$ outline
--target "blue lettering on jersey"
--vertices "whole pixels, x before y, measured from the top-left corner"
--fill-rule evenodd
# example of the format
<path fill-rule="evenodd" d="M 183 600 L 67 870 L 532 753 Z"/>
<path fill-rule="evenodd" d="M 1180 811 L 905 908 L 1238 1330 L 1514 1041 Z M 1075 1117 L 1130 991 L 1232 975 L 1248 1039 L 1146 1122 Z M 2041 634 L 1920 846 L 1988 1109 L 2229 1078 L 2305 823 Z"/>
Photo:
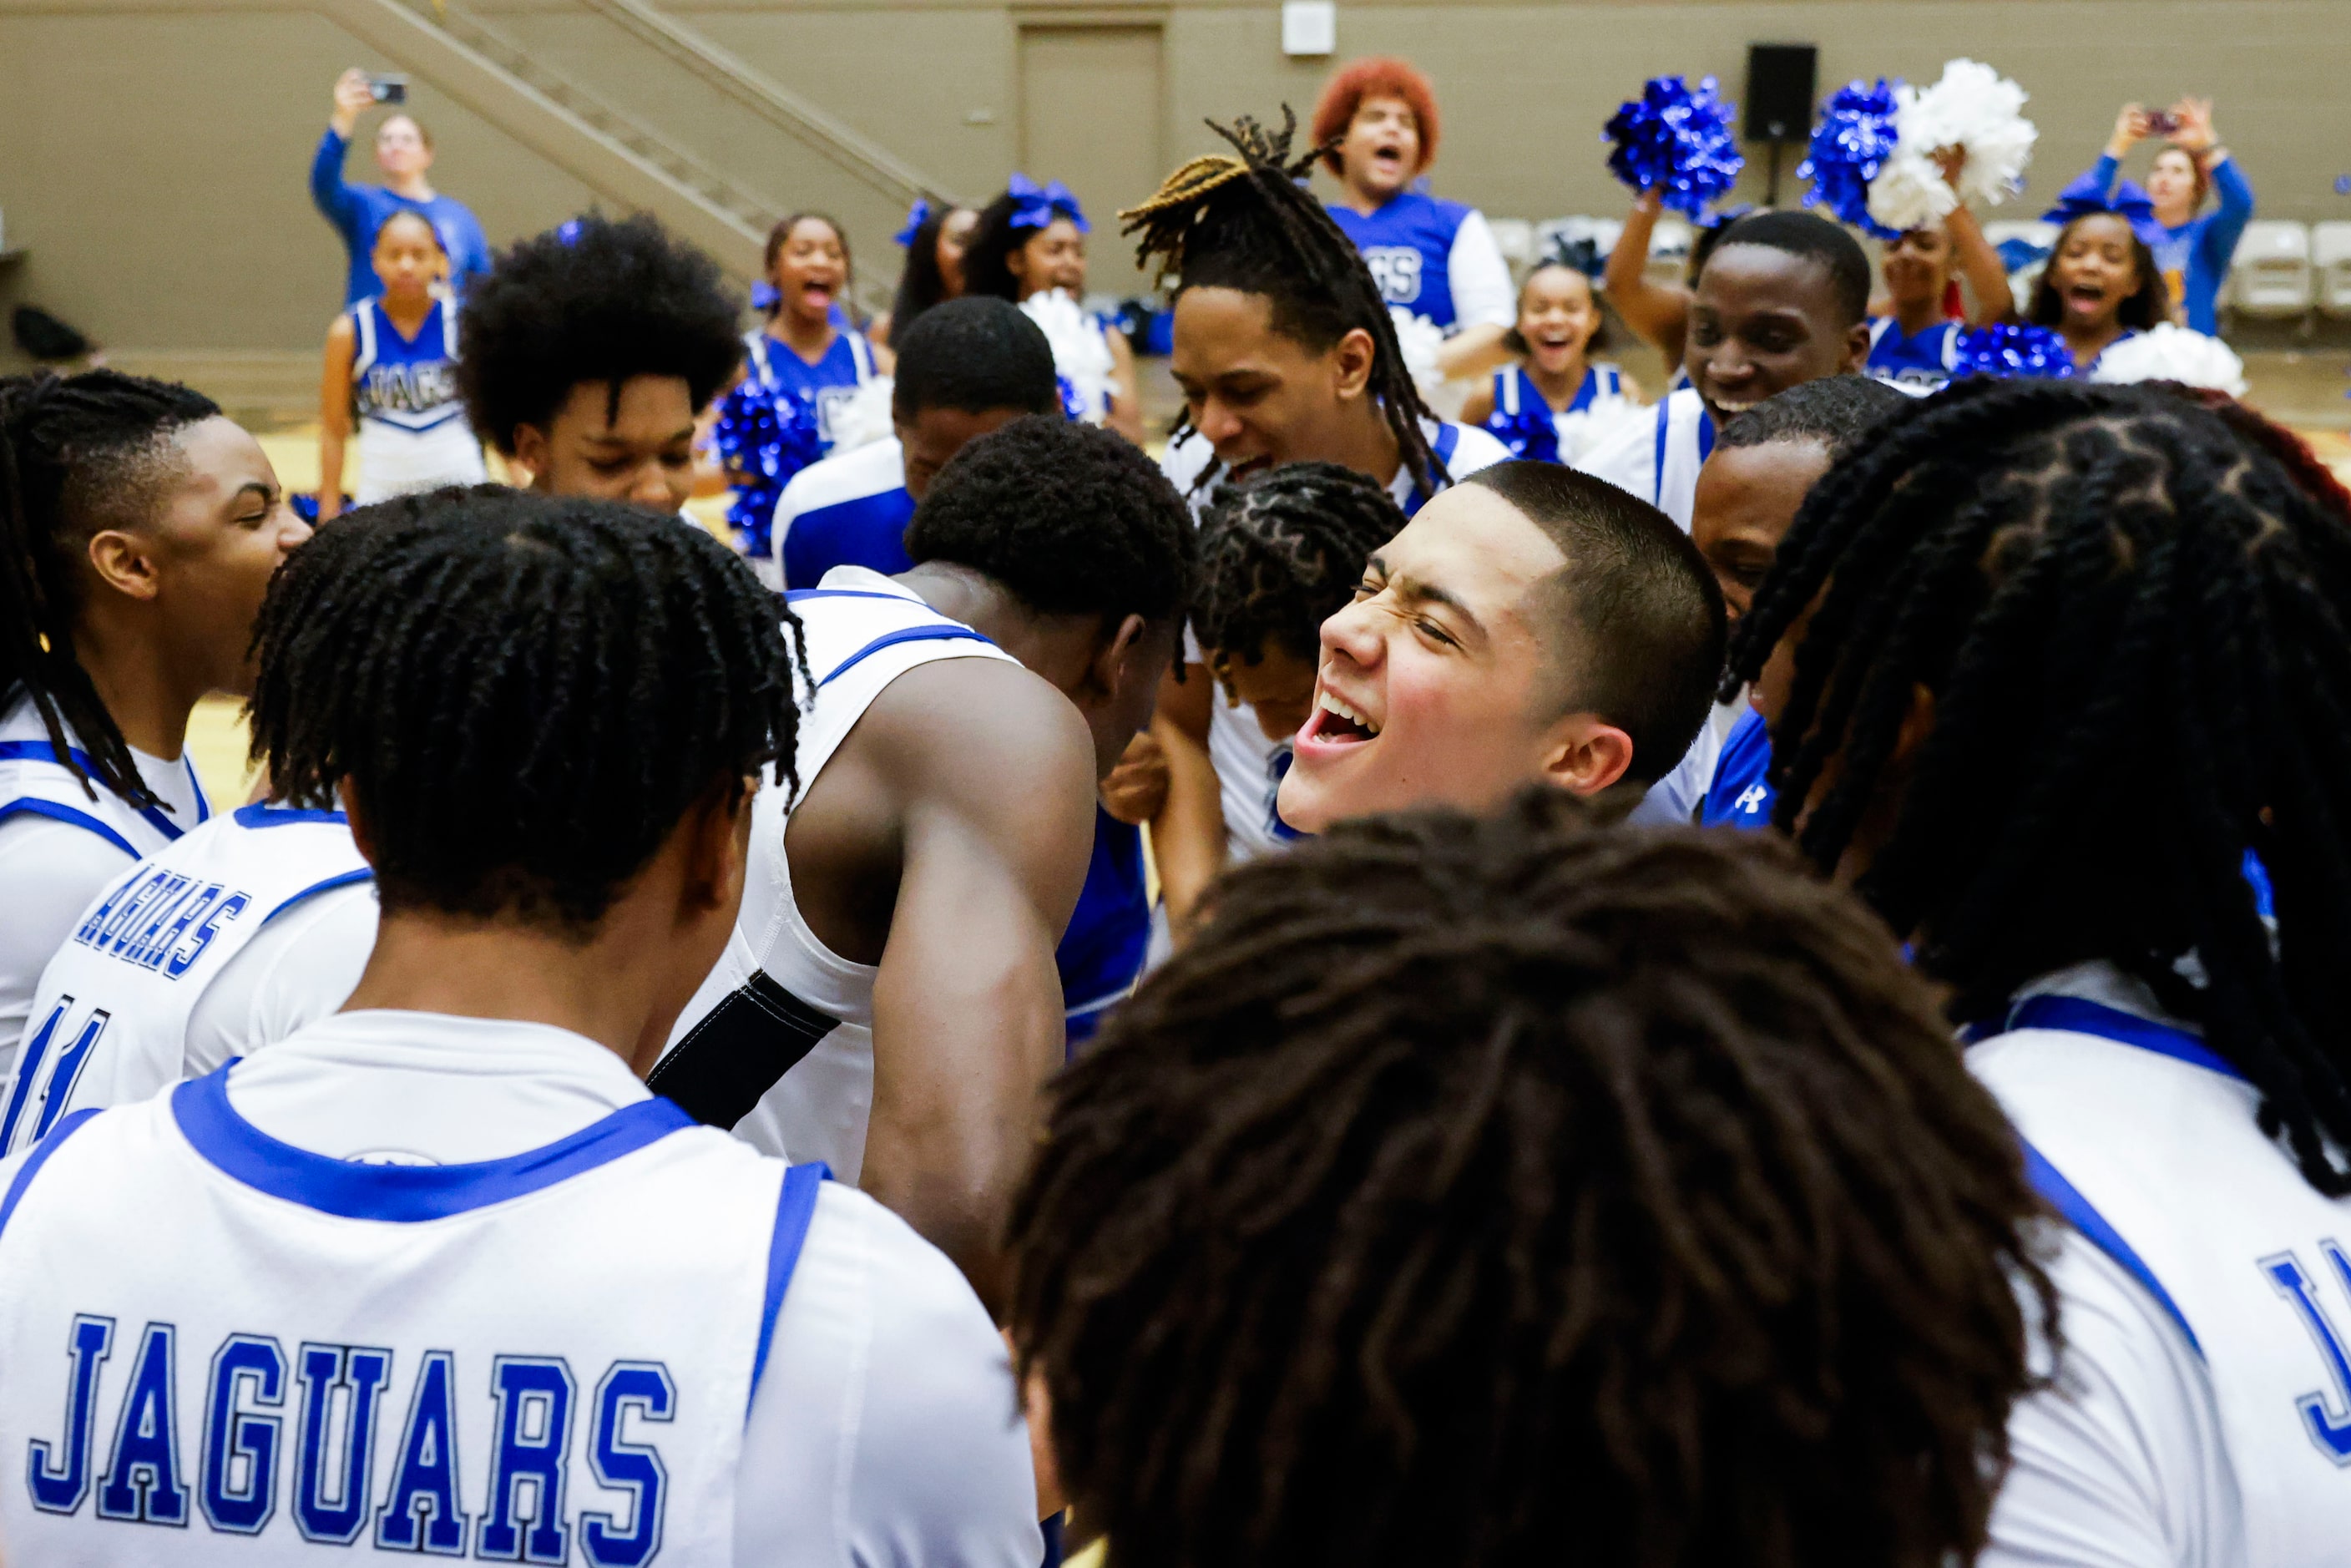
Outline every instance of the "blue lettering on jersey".
<path fill-rule="evenodd" d="M 392 1357 L 390 1349 L 306 1343 L 300 1346 L 300 1375 L 303 1385 L 299 1451 L 294 1514 L 303 1537 L 313 1542 L 347 1545 L 357 1539 L 367 1520 L 378 1406 Z M 345 1440 L 332 1475 L 327 1448 L 331 1405 L 341 1404 Z"/>
<path fill-rule="evenodd" d="M 277 1498 L 277 1469 L 283 1424 L 279 1416 L 260 1414 L 246 1406 L 283 1410 L 287 1365 L 282 1347 L 275 1338 L 242 1333 L 230 1335 L 214 1355 L 207 1392 L 199 1499 L 205 1518 L 215 1531 L 257 1535 L 274 1514 Z"/>
<path fill-rule="evenodd" d="M 675 1403 L 675 1383 L 661 1363 L 619 1362 L 607 1371 L 597 1390 L 590 1456 L 592 1469 L 601 1486 L 632 1494 L 625 1530 L 612 1514 L 583 1512 L 580 1517 L 582 1552 L 593 1568 L 640 1568 L 659 1552 L 665 1497 L 666 1469 L 652 1445 L 623 1441 L 624 1426 L 632 1409 L 643 1420 L 665 1423 L 672 1420 Z"/>
<path fill-rule="evenodd" d="M 0 1154 L 12 1147 L 12 1141 L 28 1095 L 53 1038 L 73 998 L 64 996 L 20 1051 L 15 1086 L 4 1116 L 0 1116 Z"/>
<path fill-rule="evenodd" d="M 183 1527 L 188 1522 L 187 1495 L 180 1476 L 176 1411 L 175 1327 L 170 1323 L 147 1323 L 117 1425 L 110 1465 L 98 1496 L 97 1514 L 103 1519 Z"/>
<path fill-rule="evenodd" d="M 499 1356 L 492 1375 L 497 1411 L 489 1497 L 477 1535 L 475 1556 L 487 1559 L 561 1564 L 569 1558 L 569 1533 L 564 1525 L 564 1485 L 569 1429 L 577 1386 L 567 1363 L 559 1357 Z M 522 1500 L 525 1485 L 530 1488 L 531 1505 L 526 1514 Z M 527 1532 L 517 1523 L 519 1515 L 530 1522 Z"/>
<path fill-rule="evenodd" d="M 370 367 L 354 392 L 361 414 L 392 413 L 419 414 L 437 411 L 455 402 L 459 396 L 453 363 L 444 360 L 427 361 L 380 362 Z"/>
<path fill-rule="evenodd" d="M 95 1412 L 95 1393 L 100 1364 L 110 1354 L 114 1319 L 83 1313 L 76 1317 L 69 1331 L 68 1354 L 71 1367 L 62 1434 L 57 1446 L 65 1450 L 60 1463 L 51 1443 L 37 1437 L 27 1442 L 27 1485 L 35 1508 L 43 1511 L 69 1514 L 78 1510 L 89 1489 L 89 1462 Z"/>
<path fill-rule="evenodd" d="M 123 886 L 89 915 L 71 938 L 75 943 L 175 980 L 190 968 L 224 927 L 251 905 L 250 894 L 228 892 L 221 883 L 196 882 L 178 872 L 159 868 L 142 880 Z"/>
<path fill-rule="evenodd" d="M 570 1550 L 566 1493 L 578 1385 L 562 1357 L 499 1355 L 486 1390 L 495 1399 L 493 1458 L 488 1490 L 477 1516 L 460 1506 L 459 1377 L 454 1352 L 432 1350 L 419 1357 L 388 1485 L 379 1506 L 370 1507 L 377 1423 L 395 1358 L 390 1349 L 304 1342 L 292 1364 L 277 1337 L 243 1332 L 227 1334 L 213 1354 L 204 1403 L 195 1489 L 204 1520 L 219 1534 L 261 1535 L 276 1517 L 291 1373 L 302 1383 L 292 1514 L 306 1540 L 350 1545 L 372 1517 L 377 1549 L 463 1557 L 473 1523 L 475 1557 L 561 1564 Z M 116 1320 L 86 1312 L 74 1317 L 66 1346 L 70 1369 L 60 1437 L 27 1441 L 26 1483 L 36 1509 L 70 1516 L 95 1490 L 99 1520 L 185 1527 L 190 1519 L 178 1425 L 175 1325 L 147 1323 L 120 1408 L 102 1477 L 93 1473 L 99 1373 L 112 1348 Z M 673 1375 L 660 1361 L 614 1360 L 595 1386 L 584 1455 L 597 1484 L 626 1498 L 614 1511 L 583 1511 L 577 1519 L 581 1552 L 591 1568 L 639 1568 L 656 1560 L 663 1542 L 669 1472 L 646 1427 L 673 1422 L 681 1402 Z"/>
<path fill-rule="evenodd" d="M 31 1139 L 34 1143 L 46 1136 L 68 1103 L 77 1081 L 110 1019 L 109 1011 L 95 1009 L 71 1044 L 63 1051 L 52 1074 Z M 61 998 L 59 1012 L 73 1000 L 69 997 Z M 26 1071 L 28 1074 L 37 1063 L 27 1062 Z"/>
<path fill-rule="evenodd" d="M 221 900 L 198 929 L 162 964 L 162 971 L 169 978 L 177 979 L 190 968 L 216 936 L 223 926 L 236 918 L 250 904 L 250 895 L 238 891 Z"/>
<path fill-rule="evenodd" d="M 2261 1260 L 2259 1264 L 2277 1291 L 2290 1302 L 2327 1364 L 2333 1385 L 2333 1399 L 2325 1389 L 2314 1391 L 2296 1399 L 2296 1407 L 2307 1434 L 2321 1452 L 2338 1467 L 2351 1467 L 2351 1354 L 2318 1300 L 2316 1287 L 2291 1251 Z M 2331 1238 L 2319 1243 L 2347 1293 L 2351 1293 L 2351 1261 Z M 2341 1414 L 2329 1407 L 2339 1400 Z"/>
<path fill-rule="evenodd" d="M 1365 246 L 1361 253 L 1378 287 L 1383 302 L 1409 307 L 1418 300 L 1422 287 L 1423 258 L 1420 250 L 1407 246 Z"/>
<path fill-rule="evenodd" d="M 427 1351 L 416 1377 L 391 1486 L 377 1516 L 374 1540 L 376 1547 L 461 1556 L 465 1549 L 467 1517 L 458 1504 L 458 1464 L 454 1399 L 454 1355 L 448 1351 Z"/>

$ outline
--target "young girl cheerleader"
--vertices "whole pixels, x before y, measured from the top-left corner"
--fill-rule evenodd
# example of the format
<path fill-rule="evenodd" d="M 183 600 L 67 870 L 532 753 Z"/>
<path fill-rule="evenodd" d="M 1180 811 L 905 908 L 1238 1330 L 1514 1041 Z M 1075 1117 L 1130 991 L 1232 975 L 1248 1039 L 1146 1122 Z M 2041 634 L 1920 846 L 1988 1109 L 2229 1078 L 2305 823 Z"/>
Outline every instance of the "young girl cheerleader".
<path fill-rule="evenodd" d="M 344 456 L 356 421 L 360 467 L 356 503 L 362 506 L 404 493 L 486 480 L 481 445 L 465 418 L 454 371 L 457 354 L 457 306 L 438 286 L 445 279 L 449 263 L 432 224 L 419 214 L 401 210 L 389 216 L 377 232 L 371 260 L 381 290 L 336 319 L 327 336 L 321 391 L 319 519 L 329 520 L 342 511 Z"/>
<path fill-rule="evenodd" d="M 1006 192 L 981 213 L 963 260 L 967 290 L 1012 300 L 1037 321 L 1053 346 L 1057 370 L 1073 392 L 1072 412 L 1090 423 L 1106 424 L 1139 444 L 1144 439 L 1138 383 L 1131 349 L 1122 334 L 1081 309 L 1087 275 L 1085 235 L 1091 227 L 1075 197 L 1058 183 L 1043 187 L 1015 172 Z"/>
<path fill-rule="evenodd" d="M 746 335 L 747 381 L 814 402 L 820 439 L 829 454 L 838 411 L 875 373 L 871 344 L 853 324 L 845 326 L 836 307 L 845 303 L 852 275 L 846 236 L 833 220 L 820 214 L 804 213 L 787 217 L 772 230 L 766 249 L 766 274 L 778 297 L 762 329 Z"/>
<path fill-rule="evenodd" d="M 1871 345 L 1865 373 L 1918 396 L 1947 384 L 1959 362 L 1959 334 L 1967 325 L 1988 325 L 2011 314 L 2013 308 L 2004 267 L 1970 209 L 1962 201 L 1941 223 L 1908 229 L 1886 243 L 1880 269 L 1885 293 L 1870 304 Z M 1954 150 L 1942 157 L 1945 178 L 1955 185 L 1963 155 Z M 1974 305 L 1963 313 L 1959 308 L 1957 277 L 1964 277 Z"/>
<path fill-rule="evenodd" d="M 211 809 L 183 748 L 189 716 L 205 692 L 246 689 L 252 624 L 273 571 L 311 530 L 290 508 L 261 446 L 208 400 L 183 387 L 101 370 L 63 379 L 48 374 L 0 380 L 0 889 L 6 889 L 6 915 L 0 919 L 0 1068 L 13 1056 L 38 976 L 93 896 L 130 865 L 208 818 Z"/>
<path fill-rule="evenodd" d="M 965 290 L 964 255 L 979 216 L 976 210 L 957 205 L 934 209 L 927 200 L 918 200 L 909 214 L 908 224 L 898 237 L 906 249 L 906 258 L 891 310 L 873 320 L 868 336 L 877 348 L 894 346 L 898 336 L 924 312 L 945 300 L 961 297 Z"/>
<path fill-rule="evenodd" d="M 2091 373 L 2108 347 L 2169 319 L 2169 301 L 2150 249 L 2127 214 L 2094 207 L 2072 216 L 2061 229 L 2027 313 L 2032 324 L 2052 328 L 2063 337 L 2080 371 Z"/>
<path fill-rule="evenodd" d="M 1531 271 L 1520 292 L 1516 323 L 1504 342 L 1521 361 L 1494 372 L 1489 384 L 1471 393 L 1463 410 L 1463 421 L 1492 431 L 1519 458 L 1573 464 L 1637 397 L 1613 363 L 1590 363 L 1589 351 L 1603 331 L 1603 316 L 1589 277 L 1573 267 L 1553 260 Z"/>

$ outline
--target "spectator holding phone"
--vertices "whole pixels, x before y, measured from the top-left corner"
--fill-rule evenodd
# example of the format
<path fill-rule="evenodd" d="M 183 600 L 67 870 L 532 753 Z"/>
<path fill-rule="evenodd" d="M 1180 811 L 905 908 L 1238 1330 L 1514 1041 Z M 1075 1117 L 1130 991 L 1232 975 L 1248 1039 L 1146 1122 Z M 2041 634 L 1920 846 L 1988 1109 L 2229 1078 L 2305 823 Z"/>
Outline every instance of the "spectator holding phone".
<path fill-rule="evenodd" d="M 335 83 L 330 121 L 314 159 L 309 183 L 314 203 L 342 236 L 349 257 L 345 306 L 352 306 L 380 290 L 372 260 L 377 231 L 394 212 L 415 212 L 432 225 L 448 260 L 448 286 L 461 295 L 470 277 L 489 271 L 492 256 L 477 219 L 461 202 L 435 192 L 426 178 L 434 159 L 431 136 L 413 116 L 399 108 L 378 127 L 374 141 L 375 158 L 386 179 L 382 185 L 349 183 L 342 176 L 343 160 L 360 114 L 378 104 L 405 104 L 405 82 L 350 68 Z"/>
<path fill-rule="evenodd" d="M 2174 306 L 2183 311 L 2186 326 L 2200 333 L 2218 336 L 2217 298 L 2239 242 L 2254 211 L 2254 192 L 2217 137 L 2210 99 L 2184 98 L 2168 110 L 2147 110 L 2136 102 L 2123 105 L 2103 157 L 2063 193 L 2061 203 L 2083 197 L 2125 211 L 2142 202 L 2166 237 L 2149 245 Z M 2143 194 L 2126 181 L 2116 189 L 2120 162 L 2137 142 L 2156 135 L 2168 140 L 2156 157 Z M 2208 195 L 2217 194 L 2218 204 L 2212 212 L 2202 212 Z"/>

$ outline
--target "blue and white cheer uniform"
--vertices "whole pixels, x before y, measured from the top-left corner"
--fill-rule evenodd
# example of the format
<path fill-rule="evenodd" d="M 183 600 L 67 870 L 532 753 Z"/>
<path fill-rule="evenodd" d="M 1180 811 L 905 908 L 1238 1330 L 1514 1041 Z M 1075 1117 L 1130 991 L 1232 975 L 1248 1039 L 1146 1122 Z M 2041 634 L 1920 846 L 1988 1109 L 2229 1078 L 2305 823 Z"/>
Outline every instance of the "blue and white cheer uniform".
<path fill-rule="evenodd" d="M 748 376 L 762 386 L 791 393 L 815 405 L 819 433 L 828 455 L 835 437 L 835 421 L 841 410 L 875 373 L 870 343 L 861 331 L 840 329 L 824 354 L 813 363 L 802 359 L 797 351 L 762 329 L 745 334 Z"/>
<path fill-rule="evenodd" d="M 1367 216 L 1337 203 L 1327 206 L 1332 217 L 1360 250 L 1385 303 L 1427 321 L 1448 336 L 1472 325 L 1510 326 L 1516 319 L 1516 297 L 1508 268 L 1486 219 L 1474 208 L 1408 189 Z"/>
<path fill-rule="evenodd" d="M 1948 319 L 1936 322 L 1915 336 L 1907 335 L 1894 317 L 1874 317 L 1869 319 L 1870 347 L 1863 372 L 1912 396 L 1926 396 L 1948 383 L 1957 367 L 1961 322 Z"/>
<path fill-rule="evenodd" d="M 1599 362 L 1588 366 L 1573 397 L 1565 410 L 1552 410 L 1522 364 L 1495 371 L 1492 382 L 1493 409 L 1482 426 L 1507 444 L 1528 415 L 1549 415 L 1552 450 L 1547 454 L 1530 449 L 1517 452 L 1521 457 L 1561 462 L 1571 466 L 1609 432 L 1629 404 L 1618 366 Z"/>
<path fill-rule="evenodd" d="M 447 297 L 435 297 L 414 338 L 404 338 L 382 310 L 381 298 L 363 299 L 350 308 L 355 334 L 351 382 L 360 472 L 354 497 L 359 506 L 446 485 L 486 483 L 487 476 L 480 443 L 467 422 L 456 384 L 457 306 Z"/>

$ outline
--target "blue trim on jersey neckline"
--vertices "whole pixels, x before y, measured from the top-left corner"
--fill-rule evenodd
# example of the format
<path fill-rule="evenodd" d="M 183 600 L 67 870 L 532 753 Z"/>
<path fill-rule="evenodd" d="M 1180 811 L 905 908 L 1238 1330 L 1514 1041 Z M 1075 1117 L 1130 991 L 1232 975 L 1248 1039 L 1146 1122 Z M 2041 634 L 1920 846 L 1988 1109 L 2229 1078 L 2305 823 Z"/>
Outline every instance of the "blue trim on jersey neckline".
<path fill-rule="evenodd" d="M 19 1169 L 4 1197 L 0 1197 L 0 1233 L 4 1233 L 7 1223 L 37 1173 L 68 1138 L 99 1113 L 97 1107 L 86 1107 L 63 1117 L 33 1149 Z"/>
<path fill-rule="evenodd" d="M 98 818 L 56 802 L 27 797 L 0 805 L 0 823 L 16 815 L 40 816 L 89 831 L 99 836 L 135 860 L 143 858 L 141 852 L 113 828 Z"/>
<path fill-rule="evenodd" d="M 440 1166 L 366 1165 L 328 1157 L 277 1140 L 244 1120 L 228 1102 L 226 1066 L 172 1090 L 170 1108 L 180 1131 L 199 1155 L 226 1176 L 256 1190 L 339 1218 L 404 1223 L 439 1219 L 529 1195 L 626 1155 L 696 1123 L 673 1102 L 656 1097 L 628 1105 L 556 1143 L 500 1160 Z"/>
<path fill-rule="evenodd" d="M 995 647 L 992 640 L 962 623 L 941 622 L 928 624 L 900 628 L 877 637 L 852 653 L 817 683 L 820 688 L 827 685 L 869 656 L 898 644 L 927 641 L 972 640 Z"/>
<path fill-rule="evenodd" d="M 264 916 L 261 925 L 266 925 L 294 906 L 313 896 L 342 887 L 374 881 L 374 874 L 371 867 L 360 867 L 330 876 L 300 890 L 282 901 Z"/>
<path fill-rule="evenodd" d="M 2021 1139 L 2027 1177 L 2033 1188 L 2090 1242 L 2139 1282 L 2178 1325 L 2200 1360 L 2204 1356 L 2199 1341 L 2179 1306 L 2147 1265 L 2096 1208 L 2036 1148 Z"/>
<path fill-rule="evenodd" d="M 304 823 L 320 822 L 347 824 L 347 816 L 340 810 L 327 810 L 280 806 L 266 802 L 256 802 L 237 809 L 232 815 L 238 825 L 250 829 L 266 829 Z"/>
<path fill-rule="evenodd" d="M 61 768 L 69 765 L 47 741 L 0 741 L 0 761 L 17 760 L 44 761 Z M 153 806 L 137 806 L 117 793 L 115 799 L 132 810 L 169 840 L 176 841 L 186 831 Z M 196 826 L 208 821 L 212 812 L 191 758 L 183 758 L 183 767 L 195 788 Z M 141 853 L 111 831 L 98 827 L 97 821 L 85 815 L 63 816 L 55 810 L 39 813 L 100 831 L 139 859 Z M 66 753 L 94 788 L 100 785 L 95 762 L 83 749 L 68 747 Z M 13 802 L 12 806 L 26 806 L 30 802 Z"/>
<path fill-rule="evenodd" d="M 1653 466 L 1653 505 L 1662 506 L 1663 484 L 1670 426 L 1669 408 L 1671 392 L 1657 404 Z M 1698 430 L 1698 460 L 1701 465 L 1710 455 L 1716 443 L 1717 432 L 1710 412 L 1700 401 Z"/>
<path fill-rule="evenodd" d="M 916 595 L 910 593 L 888 593 L 872 591 L 829 590 L 819 589 L 788 590 L 783 596 L 788 603 L 796 603 L 807 599 L 824 598 L 853 597 L 915 603 L 927 605 Z"/>
<path fill-rule="evenodd" d="M 792 1166 L 785 1171 L 780 1187 L 765 1283 L 761 1319 L 749 1387 L 754 1398 L 764 1372 L 782 1301 L 797 1266 L 822 1184 L 832 1176 L 828 1164 L 820 1161 Z"/>
<path fill-rule="evenodd" d="M 2243 1075 L 2190 1032 L 2085 998 L 2065 995 L 2043 994 L 2031 997 L 2012 1007 L 2001 1027 L 2001 1034 L 2032 1028 L 2093 1035 L 2168 1057 L 2242 1082 Z"/>

